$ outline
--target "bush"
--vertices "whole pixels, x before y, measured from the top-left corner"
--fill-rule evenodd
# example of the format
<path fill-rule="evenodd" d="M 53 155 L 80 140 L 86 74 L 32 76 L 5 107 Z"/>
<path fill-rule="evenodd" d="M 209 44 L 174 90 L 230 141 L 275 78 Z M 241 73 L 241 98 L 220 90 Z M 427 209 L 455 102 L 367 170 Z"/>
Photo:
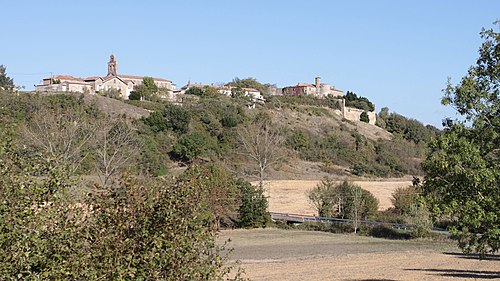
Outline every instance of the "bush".
<path fill-rule="evenodd" d="M 370 112 L 375 110 L 375 108 L 374 104 L 364 97 L 358 97 L 355 93 L 348 91 L 347 92 L 344 98 L 345 98 L 345 105 L 349 107 L 352 107 L 360 109 L 367 111 L 371 111 Z"/>
<path fill-rule="evenodd" d="M 137 91 L 131 91 L 129 97 L 128 96 L 129 100 L 141 100 L 141 94 Z"/>
<path fill-rule="evenodd" d="M 366 111 L 363 111 L 360 115 L 360 121 L 367 123 L 371 122 L 370 121 L 369 117 Z"/>
<path fill-rule="evenodd" d="M 239 179 L 236 183 L 237 188 L 240 190 L 241 198 L 241 204 L 238 210 L 238 227 L 249 228 L 264 227 L 268 225 L 271 221 L 270 214 L 267 212 L 268 202 L 264 194 L 264 190 L 260 187 L 255 187 L 245 180 Z"/>
<path fill-rule="evenodd" d="M 22 157 L 1 139 L 0 144 L 0 174 L 10 184 L 0 185 L 0 229 L 0 277 L 9 280 L 101 280 L 222 280 L 229 272 L 225 265 L 226 260 L 221 253 L 224 249 L 215 245 L 216 232 L 206 226 L 205 219 L 207 212 L 201 198 L 202 192 L 199 187 L 188 182 L 176 184 L 159 179 L 153 181 L 126 176 L 118 183 L 108 188 L 93 189 L 80 199 L 69 193 L 81 183 L 71 181 L 70 177 L 51 163 L 40 158 L 28 159 Z M 13 167 L 22 167 L 21 172 L 12 170 Z"/>
<path fill-rule="evenodd" d="M 185 161 L 190 161 L 195 159 L 203 155 L 206 155 L 208 151 L 214 150 L 216 146 L 216 141 L 210 136 L 204 132 L 195 131 L 195 132 L 188 134 L 182 136 L 174 146 L 172 151 L 176 157 L 181 159 Z"/>
<path fill-rule="evenodd" d="M 191 119 L 191 115 L 189 111 L 179 106 L 174 104 L 168 103 L 162 111 L 156 111 L 152 113 L 146 118 L 144 120 L 145 124 L 149 125 L 153 130 L 157 132 L 169 129 L 173 130 L 174 132 L 182 134 L 187 132 L 189 128 L 189 123 Z"/>
<path fill-rule="evenodd" d="M 308 192 L 309 199 L 313 204 L 318 212 L 318 215 L 324 217 L 335 217 L 353 219 L 359 220 L 372 218 L 376 214 L 378 207 L 378 200 L 369 192 L 356 185 L 349 183 L 345 181 L 340 184 L 335 184 L 330 178 L 325 178 L 313 189 Z"/>
<path fill-rule="evenodd" d="M 395 190 L 392 194 L 391 202 L 392 202 L 396 212 L 400 214 L 405 215 L 409 213 L 411 207 L 417 200 L 419 195 L 422 191 L 421 188 L 414 186 L 410 186 L 406 187 L 400 187 Z"/>
<path fill-rule="evenodd" d="M 399 240 L 404 239 L 404 240 L 411 239 L 412 237 L 409 233 L 396 230 L 389 226 L 385 225 L 376 225 L 378 226 L 370 227 L 368 229 L 368 235 L 379 238 L 383 238 Z"/>

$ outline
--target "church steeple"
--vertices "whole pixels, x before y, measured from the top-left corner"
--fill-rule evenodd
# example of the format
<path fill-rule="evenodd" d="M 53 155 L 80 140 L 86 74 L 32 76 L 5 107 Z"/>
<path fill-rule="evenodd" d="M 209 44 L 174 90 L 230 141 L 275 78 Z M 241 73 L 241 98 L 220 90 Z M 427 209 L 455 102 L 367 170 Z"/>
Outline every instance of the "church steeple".
<path fill-rule="evenodd" d="M 110 61 L 108 63 L 108 76 L 117 76 L 118 71 L 117 68 L 117 62 L 113 53 L 112 55 L 111 53 L 110 57 Z"/>

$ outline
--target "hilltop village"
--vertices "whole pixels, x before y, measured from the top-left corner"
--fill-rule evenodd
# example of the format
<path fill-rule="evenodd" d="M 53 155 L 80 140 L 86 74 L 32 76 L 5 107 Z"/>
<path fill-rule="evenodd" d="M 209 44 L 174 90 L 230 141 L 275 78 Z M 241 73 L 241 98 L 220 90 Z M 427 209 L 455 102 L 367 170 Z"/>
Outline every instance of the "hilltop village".
<path fill-rule="evenodd" d="M 331 98 L 338 99 L 340 111 L 344 119 L 355 121 L 359 121 L 363 113 L 367 114 L 369 124 L 375 125 L 376 119 L 375 108 L 368 110 L 346 106 L 343 91 L 338 89 L 327 83 L 322 83 L 320 77 L 315 77 L 314 84 L 304 83 L 299 83 L 281 88 L 273 86 L 268 87 L 265 93 L 253 88 L 239 88 L 229 84 L 223 85 L 210 85 L 191 83 L 190 81 L 185 85 L 177 89 L 170 79 L 120 74 L 118 71 L 118 62 L 114 54 L 112 54 L 107 65 L 107 72 L 106 76 L 93 76 L 84 78 L 74 77 L 70 75 L 57 75 L 50 77 L 43 78 L 41 85 L 37 85 L 35 91 L 40 93 L 57 92 L 72 92 L 92 94 L 99 94 L 105 92 L 116 92 L 119 99 L 132 99 L 131 94 L 143 84 L 144 79 L 148 79 L 153 82 L 158 90 L 158 96 L 162 99 L 170 101 L 178 104 L 182 104 L 186 93 L 192 88 L 197 88 L 201 89 L 208 88 L 214 90 L 219 94 L 231 97 L 237 92 L 247 97 L 251 100 L 249 107 L 255 107 L 256 104 L 264 104 L 266 100 L 264 96 L 269 95 L 302 96 L 306 95 L 322 99 L 327 98 Z"/>

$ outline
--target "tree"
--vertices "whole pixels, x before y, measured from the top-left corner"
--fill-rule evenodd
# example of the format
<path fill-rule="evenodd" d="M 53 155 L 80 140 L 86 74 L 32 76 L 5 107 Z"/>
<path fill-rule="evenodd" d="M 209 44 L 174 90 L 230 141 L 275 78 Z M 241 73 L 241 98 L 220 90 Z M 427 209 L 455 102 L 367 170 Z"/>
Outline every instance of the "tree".
<path fill-rule="evenodd" d="M 236 88 L 236 92 L 240 92 L 242 88 L 252 88 L 256 89 L 263 94 L 266 93 L 271 85 L 269 84 L 263 84 L 259 82 L 254 78 L 250 77 L 243 79 L 241 79 L 237 77 L 235 77 L 232 81 L 226 84 L 226 86 L 231 86 Z"/>
<path fill-rule="evenodd" d="M 366 98 L 364 97 L 359 96 L 359 98 L 355 93 L 348 91 L 347 92 L 344 98 L 345 98 L 345 105 L 350 107 L 354 107 L 360 109 L 368 111 L 374 111 L 375 107 L 373 103 Z"/>
<path fill-rule="evenodd" d="M 93 148 L 95 155 L 97 173 L 101 181 L 102 186 L 105 187 L 129 165 L 139 153 L 139 143 L 135 132 L 125 120 L 118 120 L 114 121 L 108 118 L 103 118 L 98 124 L 93 144 Z"/>
<path fill-rule="evenodd" d="M 420 188 L 417 186 L 409 186 L 405 187 L 398 187 L 392 194 L 391 201 L 396 211 L 400 214 L 408 214 L 409 212 L 410 206 L 416 202 L 418 197 L 421 192 Z"/>
<path fill-rule="evenodd" d="M 53 96 L 54 99 L 49 101 L 49 104 L 42 103 L 38 104 L 38 108 L 30 117 L 24 129 L 24 139 L 27 145 L 52 160 L 60 167 L 64 167 L 72 175 L 76 172 L 91 153 L 90 144 L 94 137 L 97 127 L 95 123 L 96 116 L 92 116 L 93 107 L 82 104 L 84 101 L 78 101 L 72 97 L 62 96 Z"/>
<path fill-rule="evenodd" d="M 156 111 L 152 113 L 146 118 L 144 120 L 145 123 L 151 127 L 154 131 L 158 132 L 163 131 L 169 129 L 177 133 L 182 134 L 186 133 L 189 129 L 189 123 L 191 119 L 191 115 L 190 111 L 180 106 L 174 104 L 168 103 L 162 111 Z"/>
<path fill-rule="evenodd" d="M 449 82 L 442 100 L 443 105 L 451 105 L 464 117 L 465 121 L 456 121 L 446 120 L 445 124 L 446 128 L 437 139 L 431 143 L 431 151 L 423 165 L 426 174 L 424 184 L 424 191 L 431 203 L 433 212 L 436 216 L 445 215 L 452 219 L 451 231 L 458 238 L 459 244 L 464 252 L 491 253 L 499 251 L 500 247 L 500 181 L 500 106 L 499 98 L 500 88 L 500 33 L 482 29 L 481 36 L 484 41 L 479 50 L 479 57 L 475 65 L 470 67 L 468 73 L 462 79 L 458 85 L 454 86 Z"/>
<path fill-rule="evenodd" d="M 200 200 L 202 208 L 208 211 L 211 216 L 208 220 L 210 224 L 217 230 L 221 227 L 221 223 L 228 224 L 236 220 L 237 214 L 237 208 L 241 205 L 240 196 L 240 191 L 236 186 L 236 182 L 230 175 L 228 171 L 217 165 L 213 164 L 205 164 L 203 165 L 194 165 L 188 168 L 178 181 L 182 185 L 188 185 L 200 190 Z"/>
<path fill-rule="evenodd" d="M 190 95 L 202 96 L 203 94 L 203 90 L 201 88 L 197 87 L 191 87 L 187 90 L 186 90 L 185 94 Z"/>
<path fill-rule="evenodd" d="M 335 184 L 331 179 L 325 178 L 313 189 L 308 192 L 308 197 L 318 211 L 318 216 L 330 217 L 347 218 L 353 220 L 354 231 L 356 232 L 360 224 L 360 220 L 365 220 L 375 215 L 378 208 L 378 200 L 370 192 L 363 189 L 359 186 L 345 181 L 339 184 Z"/>
<path fill-rule="evenodd" d="M 271 221 L 271 217 L 267 211 L 268 203 L 267 199 L 264 195 L 264 189 L 260 187 L 256 187 L 244 180 L 240 179 L 236 180 L 236 185 L 240 192 L 241 200 L 241 204 L 238 209 L 238 226 L 241 227 L 248 228 L 265 227 Z"/>
<path fill-rule="evenodd" d="M 185 161 L 191 161 L 205 154 L 216 146 L 216 141 L 204 131 L 196 131 L 188 134 L 182 135 L 178 141 L 174 146 L 172 152 L 178 157 Z"/>
<path fill-rule="evenodd" d="M 263 183 L 266 176 L 266 173 L 269 167 L 278 163 L 283 159 L 284 153 L 281 146 L 282 146 L 284 139 L 277 128 L 275 128 L 269 119 L 257 117 L 255 121 L 247 126 L 242 127 L 238 132 L 239 146 L 239 154 L 244 156 L 251 160 L 255 166 L 254 172 L 259 176 L 259 186 L 263 189 Z"/>
<path fill-rule="evenodd" d="M 8 90 L 12 90 L 14 87 L 13 79 L 7 76 L 6 72 L 6 68 L 4 65 L 0 65 L 0 91 L 1 89 Z"/>
<path fill-rule="evenodd" d="M 141 85 L 138 86 L 136 90 L 139 94 L 140 98 L 151 101 L 155 99 L 159 89 L 158 88 L 153 79 L 154 78 L 148 77 L 144 77 Z M 136 95 L 134 95 L 134 98 L 136 98 Z"/>
<path fill-rule="evenodd" d="M 9 280 L 225 280 L 230 271 L 230 267 L 226 267 L 227 261 L 225 246 L 217 246 L 215 229 L 206 226 L 207 203 L 204 199 L 204 186 L 187 181 L 171 182 L 161 178 L 149 179 L 122 176 L 121 181 L 96 192 L 92 192 L 80 199 L 70 194 L 70 190 L 78 184 L 53 162 L 39 157 L 26 159 L 10 142 L 2 138 L 0 142 L 0 253 L 0 277 Z M 220 192 L 213 195 L 221 196 Z"/>
<path fill-rule="evenodd" d="M 342 203 L 342 198 L 339 194 L 338 189 L 331 178 L 325 178 L 313 189 L 308 192 L 308 197 L 310 201 L 318 212 L 318 216 L 325 217 L 334 217 L 341 213 Z"/>
<path fill-rule="evenodd" d="M 369 117 L 366 111 L 363 111 L 360 115 L 360 121 L 367 123 L 371 122 L 370 121 Z"/>
<path fill-rule="evenodd" d="M 363 191 L 360 187 L 354 186 L 353 187 L 349 189 L 348 197 L 350 195 L 352 204 L 349 207 L 350 213 L 349 211 L 349 216 L 352 220 L 353 223 L 354 233 L 357 233 L 358 227 L 359 229 L 360 222 L 362 218 L 362 214 L 365 202 L 364 201 L 363 194 L 364 196 Z"/>

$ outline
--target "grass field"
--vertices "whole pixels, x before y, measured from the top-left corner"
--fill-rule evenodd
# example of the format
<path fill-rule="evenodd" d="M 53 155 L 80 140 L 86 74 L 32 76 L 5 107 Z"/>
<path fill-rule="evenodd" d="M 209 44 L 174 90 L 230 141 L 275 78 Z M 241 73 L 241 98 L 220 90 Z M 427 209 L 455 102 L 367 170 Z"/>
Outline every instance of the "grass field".
<path fill-rule="evenodd" d="M 309 215 L 316 215 L 316 212 L 310 203 L 307 197 L 307 192 L 315 187 L 320 181 L 316 180 L 273 180 L 265 182 L 265 187 L 269 197 L 269 210 L 275 212 L 291 213 Z M 394 190 L 399 187 L 404 187 L 411 185 L 411 181 L 407 179 L 394 179 L 396 180 L 376 181 L 354 181 L 352 182 L 359 185 L 363 188 L 373 193 L 376 198 L 378 198 L 380 204 L 378 209 L 383 210 L 393 206 L 390 199 Z"/>
<path fill-rule="evenodd" d="M 391 240 L 360 236 L 301 231 L 273 229 L 255 229 L 251 230 L 232 230 L 222 231 L 220 241 L 231 239 L 230 245 L 234 250 L 230 256 L 231 261 L 240 260 L 248 278 L 252 280 L 363 280 L 475 280 L 500 278 L 500 257 L 491 257 L 485 260 L 478 260 L 476 257 L 461 255 L 453 242 L 438 242 L 426 240 Z"/>

